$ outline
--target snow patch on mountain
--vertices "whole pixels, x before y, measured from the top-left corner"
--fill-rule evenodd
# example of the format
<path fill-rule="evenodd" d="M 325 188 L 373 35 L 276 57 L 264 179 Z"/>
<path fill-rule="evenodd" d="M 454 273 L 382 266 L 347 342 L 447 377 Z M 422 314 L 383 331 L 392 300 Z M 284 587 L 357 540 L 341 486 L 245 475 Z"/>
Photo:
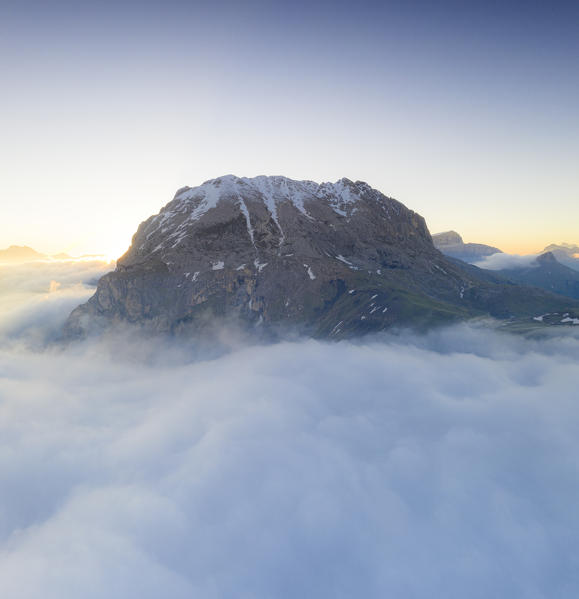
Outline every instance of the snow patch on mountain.
<path fill-rule="evenodd" d="M 283 235 L 278 216 L 278 204 L 289 200 L 305 217 L 312 218 L 306 208 L 306 203 L 313 200 L 322 200 L 327 202 L 338 215 L 350 217 L 361 198 L 361 190 L 367 188 L 365 184 L 352 182 L 344 178 L 334 183 L 326 182 L 319 184 L 310 180 L 296 181 L 279 176 L 259 176 L 251 178 L 228 175 L 222 177 L 204 182 L 201 186 L 193 188 L 184 188 L 177 193 L 174 200 L 178 204 L 171 210 L 167 210 L 158 215 L 155 230 L 182 210 L 180 203 L 196 203 L 195 207 L 190 213 L 188 220 L 197 220 L 211 209 L 216 207 L 221 200 L 229 195 L 239 196 L 249 192 L 262 200 Z"/>

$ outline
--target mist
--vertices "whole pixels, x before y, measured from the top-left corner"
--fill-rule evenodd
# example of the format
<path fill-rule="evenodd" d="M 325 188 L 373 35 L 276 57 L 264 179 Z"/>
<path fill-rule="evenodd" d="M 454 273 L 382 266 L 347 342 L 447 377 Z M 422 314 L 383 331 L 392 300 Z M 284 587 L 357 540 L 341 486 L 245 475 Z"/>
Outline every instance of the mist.
<path fill-rule="evenodd" d="M 533 266 L 538 266 L 536 260 L 539 255 L 537 254 L 526 254 L 528 255 L 511 254 L 499 252 L 485 257 L 481 260 L 473 264 L 477 267 L 492 270 L 527 268 Z"/>
<path fill-rule="evenodd" d="M 28 346 L 45 344 L 59 332 L 67 316 L 76 306 L 85 301 L 94 293 L 99 278 L 115 266 L 111 263 L 94 260 L 72 260 L 68 261 L 43 261 L 9 264 L 0 264 L 0 344 L 8 339 L 26 341 Z"/>
<path fill-rule="evenodd" d="M 101 337 L 63 348 L 46 342 L 75 305 L 93 293 L 92 279 L 111 266 L 78 264 L 63 272 L 2 269 L 0 347 L 0 595 L 12 598 L 267 598 L 324 597 L 575 598 L 579 589 L 579 406 L 576 394 L 579 334 L 569 326 L 564 335 L 532 340 L 473 325 L 460 325 L 421 336 L 403 333 L 353 342 L 325 343 L 311 340 L 238 347 L 219 357 L 200 359 L 189 346 L 127 336 Z"/>

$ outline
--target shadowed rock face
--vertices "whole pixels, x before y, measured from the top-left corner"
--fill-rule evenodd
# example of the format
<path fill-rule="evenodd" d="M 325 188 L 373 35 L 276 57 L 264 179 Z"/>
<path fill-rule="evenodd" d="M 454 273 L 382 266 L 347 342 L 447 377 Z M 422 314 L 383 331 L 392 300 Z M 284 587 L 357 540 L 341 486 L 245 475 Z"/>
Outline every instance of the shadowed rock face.
<path fill-rule="evenodd" d="M 292 331 L 318 336 L 338 337 L 383 329 L 393 325 L 430 324 L 489 312 L 509 316 L 516 308 L 512 288 L 482 281 L 448 260 L 435 248 L 423 218 L 365 183 L 343 179 L 333 184 L 295 181 L 282 177 L 259 177 L 252 179 L 224 176 L 194 188 L 182 188 L 167 206 L 139 226 L 128 252 L 118 260 L 116 271 L 102 277 L 94 296 L 72 313 L 65 328 L 68 336 L 84 335 L 88 331 L 121 323 L 133 323 L 155 332 L 198 332 L 223 324 L 271 333 Z M 532 299 L 538 306 L 527 307 L 529 316 L 543 308 L 543 296 Z"/>

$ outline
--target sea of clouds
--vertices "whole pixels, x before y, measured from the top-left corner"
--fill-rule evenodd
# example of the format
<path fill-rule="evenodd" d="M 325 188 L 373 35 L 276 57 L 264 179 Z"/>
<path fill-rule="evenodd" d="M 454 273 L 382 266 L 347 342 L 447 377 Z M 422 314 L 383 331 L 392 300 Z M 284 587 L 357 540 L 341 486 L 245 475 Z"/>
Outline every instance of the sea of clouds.
<path fill-rule="evenodd" d="M 49 344 L 71 308 L 94 292 L 94 279 L 111 267 L 105 264 L 70 263 L 57 272 L 49 265 L 0 268 L 0 596 L 12 599 L 157 599 L 386 598 L 577 598 L 579 590 L 579 336 L 569 328 L 568 335 L 533 341 L 466 324 L 420 336 L 401 334 L 355 342 L 326 343 L 311 341 L 237 347 L 219 356 L 200 359 L 189 346 L 118 336 L 62 347 Z"/>

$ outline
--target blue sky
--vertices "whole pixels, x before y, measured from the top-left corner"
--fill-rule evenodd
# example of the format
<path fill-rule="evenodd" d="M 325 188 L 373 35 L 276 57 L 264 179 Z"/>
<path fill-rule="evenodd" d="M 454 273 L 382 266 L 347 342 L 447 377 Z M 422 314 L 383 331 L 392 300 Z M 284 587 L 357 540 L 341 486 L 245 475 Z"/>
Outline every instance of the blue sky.
<path fill-rule="evenodd" d="M 468 240 L 490 243 L 508 251 L 534 251 L 553 241 L 578 241 L 579 181 L 576 164 L 579 153 L 579 5 L 571 3 L 470 2 L 246 3 L 147 2 L 53 3 L 21 2 L 0 7 L 0 61 L 3 79 L 0 146 L 2 217 L 0 224 L 0 246 L 26 243 L 44 251 L 104 252 L 116 255 L 125 250 L 138 223 L 170 200 L 176 189 L 227 173 L 242 175 L 281 174 L 300 179 L 335 180 L 343 176 L 364 180 L 424 215 L 432 232 L 454 228 Z"/>

